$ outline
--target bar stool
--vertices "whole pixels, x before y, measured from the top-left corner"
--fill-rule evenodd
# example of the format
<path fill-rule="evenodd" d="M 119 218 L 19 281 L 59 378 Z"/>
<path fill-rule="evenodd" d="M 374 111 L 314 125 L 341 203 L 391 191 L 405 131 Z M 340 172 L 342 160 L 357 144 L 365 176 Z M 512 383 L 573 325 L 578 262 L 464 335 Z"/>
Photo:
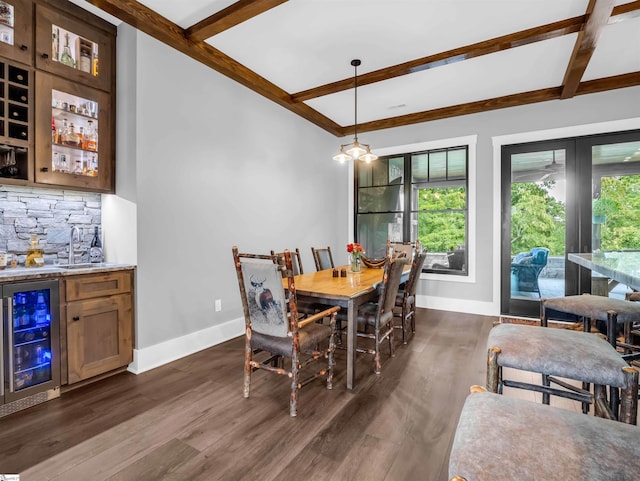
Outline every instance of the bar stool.
<path fill-rule="evenodd" d="M 551 395 L 572 399 L 583 403 L 583 411 L 588 413 L 588 406 L 593 404 L 595 415 L 617 420 L 630 424 L 637 424 L 638 371 L 627 364 L 619 353 L 603 339 L 594 334 L 571 330 L 514 324 L 498 324 L 490 331 L 487 344 L 488 349 L 487 390 L 502 394 L 503 386 L 529 390 L 543 393 L 543 404 L 549 404 Z M 502 367 L 542 374 L 542 385 L 503 379 Z M 577 387 L 559 378 L 564 378 L 594 385 L 594 393 Z M 613 392 L 620 389 L 620 401 L 611 406 L 607 403 L 607 387 Z"/>
<path fill-rule="evenodd" d="M 640 471 L 640 427 L 587 416 L 566 410 L 490 393 L 474 392 L 467 397 L 458 422 L 449 459 L 449 477 L 451 481 L 542 480 L 585 481 L 636 480 Z"/>
<path fill-rule="evenodd" d="M 607 337 L 610 344 L 615 348 L 619 346 L 628 350 L 626 359 L 640 357 L 640 353 L 636 354 L 630 353 L 630 351 L 640 351 L 640 346 L 629 345 L 625 346 L 617 341 L 617 333 L 618 325 L 623 325 L 625 333 L 630 331 L 630 326 L 640 321 L 640 303 L 632 302 L 608 297 L 583 294 L 541 300 L 541 326 L 548 326 L 549 310 L 574 315 L 582 319 L 585 332 L 590 332 L 592 320 L 605 322 L 607 329 Z M 630 341 L 625 334 L 625 344 Z"/>

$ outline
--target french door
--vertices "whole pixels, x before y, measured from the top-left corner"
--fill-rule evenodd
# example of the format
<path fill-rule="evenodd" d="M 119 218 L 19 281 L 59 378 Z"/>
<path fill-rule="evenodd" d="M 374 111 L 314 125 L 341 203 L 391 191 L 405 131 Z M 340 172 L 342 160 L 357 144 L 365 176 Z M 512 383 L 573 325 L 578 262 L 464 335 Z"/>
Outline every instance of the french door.
<path fill-rule="evenodd" d="M 593 252 L 597 255 L 614 256 L 616 251 L 627 249 L 640 249 L 640 131 L 627 132 L 504 146 L 502 147 L 501 266 L 501 310 L 503 314 L 538 317 L 540 299 L 589 292 L 596 287 L 601 295 L 619 295 L 626 286 L 616 286 L 606 279 L 592 279 L 591 272 L 567 261 L 567 252 Z M 608 213 L 606 219 L 595 214 Z"/>

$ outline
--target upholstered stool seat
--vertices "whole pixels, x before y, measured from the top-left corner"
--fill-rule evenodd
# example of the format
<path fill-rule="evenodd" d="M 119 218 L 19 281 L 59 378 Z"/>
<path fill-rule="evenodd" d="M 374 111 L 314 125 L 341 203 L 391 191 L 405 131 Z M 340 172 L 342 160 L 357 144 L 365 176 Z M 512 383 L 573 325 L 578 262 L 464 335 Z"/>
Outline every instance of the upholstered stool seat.
<path fill-rule="evenodd" d="M 488 339 L 488 356 L 487 389 L 493 392 L 502 392 L 503 386 L 532 390 L 543 393 L 543 403 L 548 404 L 550 395 L 558 396 L 593 404 L 596 414 L 635 424 L 637 412 L 638 372 L 627 364 L 622 357 L 612 346 L 595 334 L 577 331 L 516 324 L 499 324 L 491 330 Z M 538 385 L 502 379 L 502 367 L 542 374 L 543 385 Z M 620 389 L 621 395 L 620 414 L 613 412 L 606 402 L 606 387 Z M 594 394 L 575 387 L 557 377 L 594 384 Z M 551 387 L 552 382 L 562 388 Z"/>
<path fill-rule="evenodd" d="M 606 322 L 608 339 L 612 346 L 617 346 L 616 336 L 618 324 L 628 324 L 640 321 L 640 303 L 631 302 L 608 297 L 585 294 L 581 295 L 569 296 L 555 298 L 543 299 L 541 303 L 541 322 L 543 326 L 548 326 L 549 310 L 575 315 L 583 319 L 585 331 L 590 330 L 591 321 L 594 320 Z"/>
<path fill-rule="evenodd" d="M 468 396 L 463 407 L 455 435 L 449 460 L 449 475 L 450 479 L 477 481 L 512 480 L 525 481 L 529 480 L 596 481 L 612 480 L 625 481 L 637 480 L 640 472 L 640 427 L 587 416 L 567 410 L 491 393 L 473 393 Z"/>

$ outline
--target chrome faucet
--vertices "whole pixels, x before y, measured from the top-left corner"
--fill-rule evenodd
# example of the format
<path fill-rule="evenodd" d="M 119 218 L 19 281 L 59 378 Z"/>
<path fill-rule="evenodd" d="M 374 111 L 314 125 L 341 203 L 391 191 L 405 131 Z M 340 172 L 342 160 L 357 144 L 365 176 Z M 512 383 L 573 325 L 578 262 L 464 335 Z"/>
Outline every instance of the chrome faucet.
<path fill-rule="evenodd" d="M 80 241 L 80 232 L 77 226 L 72 226 L 70 233 L 69 242 L 69 257 L 68 264 L 75 264 L 75 260 L 74 237 L 74 233 L 76 233 L 78 242 Z"/>

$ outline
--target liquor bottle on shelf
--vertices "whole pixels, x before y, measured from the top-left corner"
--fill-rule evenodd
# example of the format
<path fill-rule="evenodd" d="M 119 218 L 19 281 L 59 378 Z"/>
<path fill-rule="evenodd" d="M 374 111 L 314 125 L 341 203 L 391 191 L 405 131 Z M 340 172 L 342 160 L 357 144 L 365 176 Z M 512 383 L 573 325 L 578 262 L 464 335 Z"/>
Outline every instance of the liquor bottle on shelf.
<path fill-rule="evenodd" d="M 98 162 L 96 154 L 92 154 L 89 163 L 89 175 L 92 176 L 97 176 L 98 172 Z"/>
<path fill-rule="evenodd" d="M 60 62 L 67 66 L 75 68 L 76 64 L 71 52 L 69 44 L 69 34 L 67 31 L 65 34 L 65 46 L 63 47 L 63 51 L 60 57 Z"/>
<path fill-rule="evenodd" d="M 93 125 L 93 120 L 88 120 L 87 124 L 88 124 L 86 132 L 84 132 L 84 147 L 86 150 L 95 151 L 97 150 L 97 135 Z"/>
<path fill-rule="evenodd" d="M 58 40 L 59 33 L 59 29 L 53 25 L 52 30 L 52 61 L 59 61 L 59 38 Z"/>
<path fill-rule="evenodd" d="M 75 127 L 73 121 L 71 124 L 70 122 L 67 138 L 67 140 L 66 144 L 71 146 L 78 147 L 80 146 L 79 137 L 75 130 Z"/>
<path fill-rule="evenodd" d="M 82 148 L 84 148 L 85 144 L 84 135 L 84 129 L 81 125 L 79 128 L 79 132 L 77 133 L 78 137 L 78 146 Z"/>
<path fill-rule="evenodd" d="M 94 44 L 93 49 L 93 55 L 92 72 L 91 72 L 93 76 L 97 77 L 98 75 L 98 48 L 97 44 Z"/>
<path fill-rule="evenodd" d="M 62 172 L 68 173 L 69 171 L 69 167 L 66 154 L 60 154 L 59 163 L 59 171 Z"/>
<path fill-rule="evenodd" d="M 53 114 L 51 118 L 52 128 L 52 142 L 53 144 L 57 143 L 58 138 L 57 137 L 57 131 L 55 121 Z"/>
<path fill-rule="evenodd" d="M 58 134 L 58 138 L 57 143 L 60 144 L 67 144 L 68 142 L 68 136 L 69 132 L 68 127 L 68 122 L 67 117 L 63 118 L 63 123 L 59 133 Z"/>
<path fill-rule="evenodd" d="M 78 69 L 87 73 L 91 73 L 92 67 L 92 61 L 91 57 L 92 51 L 91 42 L 84 39 L 79 38 L 77 43 L 79 54 L 78 65 Z"/>

